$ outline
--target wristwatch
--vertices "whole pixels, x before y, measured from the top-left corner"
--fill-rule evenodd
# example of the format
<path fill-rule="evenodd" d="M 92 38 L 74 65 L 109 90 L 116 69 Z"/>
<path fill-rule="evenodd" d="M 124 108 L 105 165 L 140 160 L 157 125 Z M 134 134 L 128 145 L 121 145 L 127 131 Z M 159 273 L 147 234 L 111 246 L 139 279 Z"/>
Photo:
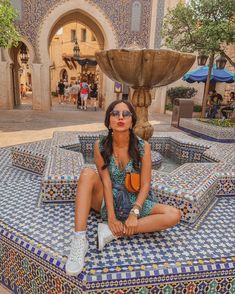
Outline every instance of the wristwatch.
<path fill-rule="evenodd" d="M 132 214 L 136 216 L 138 218 L 140 215 L 140 210 L 137 208 L 133 208 L 130 210 L 130 214 Z"/>

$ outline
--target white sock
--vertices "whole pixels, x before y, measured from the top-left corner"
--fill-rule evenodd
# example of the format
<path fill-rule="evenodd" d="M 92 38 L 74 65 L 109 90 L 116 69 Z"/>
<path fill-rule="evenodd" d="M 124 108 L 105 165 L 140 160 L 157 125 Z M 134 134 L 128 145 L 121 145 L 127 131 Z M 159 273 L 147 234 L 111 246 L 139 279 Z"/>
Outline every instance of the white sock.
<path fill-rule="evenodd" d="M 75 234 L 73 235 L 78 236 L 85 236 L 86 235 L 86 231 L 78 231 L 73 233 Z"/>

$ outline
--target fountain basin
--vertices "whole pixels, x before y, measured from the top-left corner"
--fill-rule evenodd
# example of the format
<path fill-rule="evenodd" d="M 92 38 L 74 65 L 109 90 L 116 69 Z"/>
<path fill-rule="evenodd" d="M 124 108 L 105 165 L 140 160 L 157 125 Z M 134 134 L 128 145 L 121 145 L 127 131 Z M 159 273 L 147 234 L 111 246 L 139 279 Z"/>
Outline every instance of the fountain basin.
<path fill-rule="evenodd" d="M 148 88 L 163 86 L 167 85 L 179 79 L 193 64 L 195 60 L 195 55 L 187 53 L 183 53 L 170 50 L 162 49 L 157 50 L 151 49 L 113 49 L 102 51 L 96 53 L 96 59 L 101 69 L 108 77 L 114 81 L 118 81 L 127 85 L 133 88 L 143 87 Z"/>

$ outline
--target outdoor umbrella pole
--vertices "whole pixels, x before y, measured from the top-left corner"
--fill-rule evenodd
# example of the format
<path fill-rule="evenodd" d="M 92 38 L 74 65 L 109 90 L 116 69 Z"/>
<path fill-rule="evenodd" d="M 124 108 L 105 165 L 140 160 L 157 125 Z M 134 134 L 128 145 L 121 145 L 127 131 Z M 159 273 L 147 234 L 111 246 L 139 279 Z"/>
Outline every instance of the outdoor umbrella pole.
<path fill-rule="evenodd" d="M 209 58 L 208 73 L 206 82 L 205 86 L 203 99 L 202 106 L 202 110 L 201 117 L 205 117 L 207 102 L 208 95 L 210 83 L 211 74 L 214 60 L 214 54 L 211 54 Z"/>

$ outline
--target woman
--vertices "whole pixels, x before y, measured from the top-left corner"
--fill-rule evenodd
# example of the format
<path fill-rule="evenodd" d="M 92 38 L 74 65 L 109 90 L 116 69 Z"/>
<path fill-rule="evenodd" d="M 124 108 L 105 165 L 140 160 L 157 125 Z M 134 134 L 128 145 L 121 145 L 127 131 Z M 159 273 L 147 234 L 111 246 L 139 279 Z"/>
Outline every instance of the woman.
<path fill-rule="evenodd" d="M 137 119 L 136 114 L 131 104 L 126 101 L 119 100 L 111 103 L 106 111 L 105 124 L 109 131 L 108 136 L 96 142 L 94 152 L 96 167 L 97 165 L 98 175 L 94 170 L 86 168 L 82 171 L 79 179 L 76 198 L 75 217 L 75 230 L 71 246 L 71 251 L 66 264 L 66 272 L 70 275 L 76 275 L 80 273 L 84 265 L 84 260 L 88 247 L 86 236 L 87 219 L 91 208 L 100 213 L 102 218 L 108 222 L 108 224 L 98 224 L 98 237 L 99 249 L 102 250 L 105 244 L 115 238 L 134 235 L 134 234 L 161 231 L 175 225 L 180 222 L 181 215 L 179 210 L 168 205 L 158 204 L 155 198 L 151 199 L 152 194 L 150 190 L 151 174 L 151 150 L 149 144 L 135 135 L 133 131 Z M 138 193 L 131 193 L 126 191 L 124 187 L 124 180 L 127 172 L 134 172 L 141 173 L 140 189 Z M 128 211 L 120 200 L 123 195 L 128 197 L 129 202 L 131 206 Z"/>

